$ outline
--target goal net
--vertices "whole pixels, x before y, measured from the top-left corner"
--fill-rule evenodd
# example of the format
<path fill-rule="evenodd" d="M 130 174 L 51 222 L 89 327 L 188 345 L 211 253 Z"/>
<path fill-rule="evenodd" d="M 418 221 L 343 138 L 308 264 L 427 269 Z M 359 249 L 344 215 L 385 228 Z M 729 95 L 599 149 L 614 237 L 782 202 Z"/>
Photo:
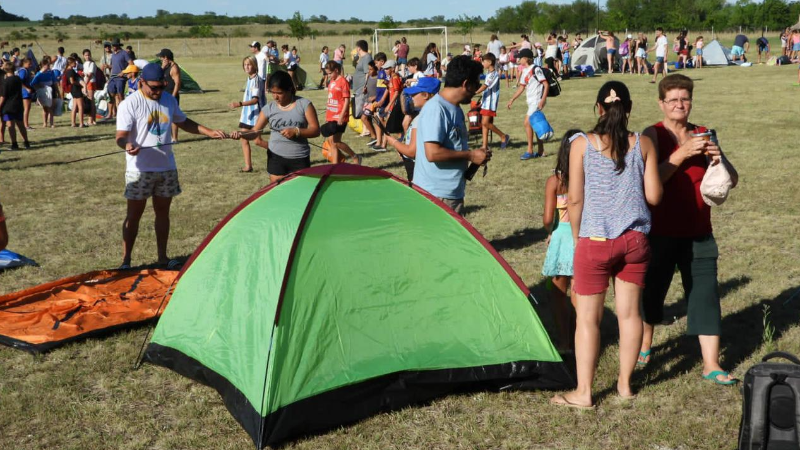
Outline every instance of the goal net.
<path fill-rule="evenodd" d="M 382 43 L 387 54 L 393 46 L 394 40 L 398 40 L 402 36 L 404 32 L 413 31 L 415 32 L 428 31 L 432 34 L 437 34 L 439 37 L 439 50 L 444 56 L 448 50 L 448 32 L 446 26 L 435 26 L 431 27 L 392 28 L 379 29 L 375 29 L 373 36 L 373 54 L 378 54 Z"/>

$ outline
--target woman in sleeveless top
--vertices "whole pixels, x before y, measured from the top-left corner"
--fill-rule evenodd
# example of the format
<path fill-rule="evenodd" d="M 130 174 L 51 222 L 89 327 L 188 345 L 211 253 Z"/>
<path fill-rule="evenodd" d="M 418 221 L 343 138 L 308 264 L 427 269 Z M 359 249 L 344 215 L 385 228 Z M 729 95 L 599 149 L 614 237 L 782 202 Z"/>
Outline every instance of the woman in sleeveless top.
<path fill-rule="evenodd" d="M 574 129 L 566 132 L 562 139 L 554 172 L 546 181 L 543 220 L 544 228 L 549 232 L 547 252 L 542 270 L 543 275 L 550 278 L 552 285 L 550 291 L 551 305 L 559 335 L 558 349 L 562 353 L 572 351 L 574 343 L 574 329 L 575 325 L 574 308 L 569 302 L 568 294 L 573 273 L 573 264 L 574 246 L 569 218 L 567 192 L 569 177 L 569 156 L 572 139 L 579 134 L 580 130 Z"/>
<path fill-rule="evenodd" d="M 590 134 L 582 135 L 573 141 L 570 151 L 568 210 L 576 247 L 573 264 L 573 286 L 576 308 L 575 350 L 578 384 L 574 391 L 553 397 L 551 402 L 557 405 L 581 408 L 593 408 L 592 386 L 600 350 L 600 325 L 609 277 L 614 277 L 615 306 L 619 327 L 619 374 L 616 388 L 622 398 L 631 398 L 634 394 L 630 385 L 642 339 L 642 327 L 639 304 L 650 253 L 646 235 L 650 228 L 650 213 L 647 205 L 657 205 L 663 192 L 658 176 L 655 151 L 649 138 L 630 133 L 627 128 L 632 102 L 628 88 L 622 82 L 612 81 L 604 84 L 598 92 L 596 105 L 600 118 Z"/>
<path fill-rule="evenodd" d="M 687 302 L 687 334 L 698 336 L 703 360 L 703 378 L 719 384 L 730 385 L 737 381 L 719 365 L 719 354 L 721 327 L 720 299 L 718 293 L 717 268 L 718 248 L 712 232 L 710 207 L 704 202 L 700 193 L 700 186 L 710 161 L 725 164 L 735 185 L 739 177 L 732 166 L 721 157 L 721 151 L 715 143 L 692 134 L 706 129 L 690 123 L 688 119 L 692 109 L 693 81 L 684 75 L 674 74 L 663 78 L 659 85 L 660 106 L 664 114 L 662 121 L 646 129 L 644 134 L 654 140 L 659 166 L 660 179 L 664 187 L 663 201 L 652 209 L 652 228 L 649 234 L 653 262 L 648 269 L 643 297 L 644 335 L 638 364 L 644 366 L 650 361 L 654 327 L 663 321 L 663 304 L 677 267 L 680 272 Z"/>

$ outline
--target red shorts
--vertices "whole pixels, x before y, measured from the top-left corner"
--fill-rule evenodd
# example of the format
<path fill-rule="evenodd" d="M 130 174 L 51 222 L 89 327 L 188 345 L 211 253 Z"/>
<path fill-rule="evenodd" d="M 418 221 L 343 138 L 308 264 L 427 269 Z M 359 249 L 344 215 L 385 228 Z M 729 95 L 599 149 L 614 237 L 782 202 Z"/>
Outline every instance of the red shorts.
<path fill-rule="evenodd" d="M 616 239 L 594 240 L 598 238 L 580 238 L 575 249 L 573 265 L 573 287 L 575 292 L 580 295 L 592 295 L 604 292 L 608 287 L 610 277 L 615 277 L 627 282 L 643 287 L 651 253 L 649 243 L 646 235 L 638 231 L 628 230 Z"/>
<path fill-rule="evenodd" d="M 485 109 L 481 109 L 480 111 L 480 115 L 483 116 L 496 117 L 497 115 L 496 111 L 489 110 Z"/>
<path fill-rule="evenodd" d="M 687 49 L 684 49 L 679 52 L 680 55 L 683 55 L 688 56 L 689 53 Z"/>
<path fill-rule="evenodd" d="M 93 82 L 88 82 L 86 85 L 86 90 L 89 91 L 94 91 L 96 90 L 95 83 Z"/>

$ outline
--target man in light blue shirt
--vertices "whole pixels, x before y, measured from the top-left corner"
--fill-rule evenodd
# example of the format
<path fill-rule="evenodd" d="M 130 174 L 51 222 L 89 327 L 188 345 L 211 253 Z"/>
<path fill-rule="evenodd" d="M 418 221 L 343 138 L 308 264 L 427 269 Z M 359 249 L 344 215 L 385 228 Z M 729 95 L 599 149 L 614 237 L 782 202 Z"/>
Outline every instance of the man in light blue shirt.
<path fill-rule="evenodd" d="M 453 59 L 449 64 L 443 87 L 439 94 L 427 102 L 420 113 L 416 144 L 417 152 L 414 181 L 417 185 L 441 200 L 459 214 L 463 213 L 466 181 L 464 175 L 470 162 L 481 165 L 488 161 L 490 156 L 485 149 L 468 150 L 468 135 L 463 112 L 460 105 L 468 103 L 480 86 L 480 76 L 483 71 L 481 64 L 466 56 L 460 56 Z"/>

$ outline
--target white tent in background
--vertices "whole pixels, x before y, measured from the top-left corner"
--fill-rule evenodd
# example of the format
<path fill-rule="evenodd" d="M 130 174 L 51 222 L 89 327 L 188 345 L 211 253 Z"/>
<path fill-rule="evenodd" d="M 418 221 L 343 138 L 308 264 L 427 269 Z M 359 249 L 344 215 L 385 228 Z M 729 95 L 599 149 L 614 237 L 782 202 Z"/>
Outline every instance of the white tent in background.
<path fill-rule="evenodd" d="M 606 40 L 596 35 L 586 39 L 581 44 L 571 55 L 571 68 L 576 71 L 579 66 L 590 66 L 596 71 L 602 69 L 607 70 L 607 59 Z M 615 42 L 616 48 L 619 48 L 619 41 L 615 36 Z M 619 56 L 615 54 L 615 64 L 618 60 Z"/>
<path fill-rule="evenodd" d="M 725 66 L 733 64 L 730 57 L 730 49 L 721 45 L 718 40 L 714 40 L 703 47 L 703 66 Z"/>

